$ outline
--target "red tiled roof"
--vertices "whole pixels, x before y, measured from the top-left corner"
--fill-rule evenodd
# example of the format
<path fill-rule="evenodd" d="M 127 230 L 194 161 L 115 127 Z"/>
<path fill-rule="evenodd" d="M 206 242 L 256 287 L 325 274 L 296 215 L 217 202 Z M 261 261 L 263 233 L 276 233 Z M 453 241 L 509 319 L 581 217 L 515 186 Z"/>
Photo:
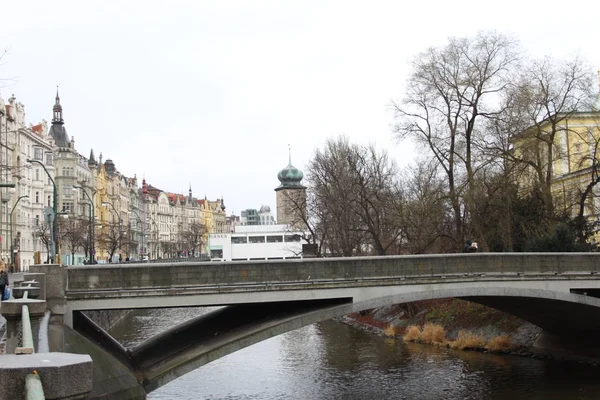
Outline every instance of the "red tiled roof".
<path fill-rule="evenodd" d="M 38 134 L 42 133 L 42 125 L 40 122 L 40 124 L 32 126 L 32 128 L 31 128 L 34 133 L 38 133 Z"/>

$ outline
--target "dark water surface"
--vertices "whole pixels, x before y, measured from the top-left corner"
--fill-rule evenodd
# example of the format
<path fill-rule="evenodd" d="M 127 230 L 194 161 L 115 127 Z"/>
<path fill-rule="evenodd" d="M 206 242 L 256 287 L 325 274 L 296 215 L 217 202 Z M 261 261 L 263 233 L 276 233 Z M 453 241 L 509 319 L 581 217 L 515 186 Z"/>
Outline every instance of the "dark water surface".
<path fill-rule="evenodd" d="M 148 399 L 262 399 L 268 400 L 291 399 L 387 399 L 507 399 L 547 400 L 562 399 L 600 399 L 600 368 L 581 364 L 537 360 L 529 358 L 457 351 L 413 344 L 405 344 L 401 341 L 374 336 L 333 321 L 329 321 L 300 329 L 257 344 L 215 361 L 185 375 L 150 394 Z M 163 309 L 139 311 L 113 334 L 124 344 L 130 346 L 181 322 L 206 312 L 206 309 Z"/>

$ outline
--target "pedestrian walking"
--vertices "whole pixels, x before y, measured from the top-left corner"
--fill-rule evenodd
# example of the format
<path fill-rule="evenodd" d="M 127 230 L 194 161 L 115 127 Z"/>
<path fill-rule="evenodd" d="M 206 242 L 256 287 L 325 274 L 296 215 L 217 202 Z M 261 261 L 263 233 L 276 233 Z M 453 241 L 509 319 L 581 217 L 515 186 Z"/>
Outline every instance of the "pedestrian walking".
<path fill-rule="evenodd" d="M 468 249 L 467 250 L 468 253 L 474 253 L 478 251 L 478 246 L 476 242 L 474 240 L 470 245 Z"/>
<path fill-rule="evenodd" d="M 0 300 L 4 300 L 4 296 L 6 287 L 9 285 L 9 278 L 7 273 L 4 268 L 4 266 L 0 266 Z"/>

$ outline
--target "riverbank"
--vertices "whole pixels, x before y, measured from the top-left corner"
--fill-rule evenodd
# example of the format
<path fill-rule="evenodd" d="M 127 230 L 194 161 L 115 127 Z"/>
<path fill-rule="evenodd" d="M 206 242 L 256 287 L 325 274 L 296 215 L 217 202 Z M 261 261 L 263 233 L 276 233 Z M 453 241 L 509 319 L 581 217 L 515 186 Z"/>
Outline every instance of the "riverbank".
<path fill-rule="evenodd" d="M 432 324 L 443 327 L 446 341 L 453 341 L 457 339 L 460 332 L 466 332 L 480 338 L 486 342 L 499 337 L 508 337 L 510 341 L 510 347 L 496 352 L 542 359 L 552 359 L 588 363 L 594 365 L 600 365 L 600 358 L 590 356 L 586 354 L 570 352 L 551 346 L 546 343 L 542 329 L 534 325 L 509 314 L 474 303 L 458 299 L 442 299 L 388 306 L 352 314 L 340 318 L 341 322 L 376 335 L 394 337 L 402 340 L 411 326 L 422 327 L 427 324 Z"/>

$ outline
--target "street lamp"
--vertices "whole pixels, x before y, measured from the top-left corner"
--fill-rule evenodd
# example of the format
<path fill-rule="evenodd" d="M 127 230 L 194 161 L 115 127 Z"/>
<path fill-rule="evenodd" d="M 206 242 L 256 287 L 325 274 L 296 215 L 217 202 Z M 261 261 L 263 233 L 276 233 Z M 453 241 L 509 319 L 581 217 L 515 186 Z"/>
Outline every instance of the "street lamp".
<path fill-rule="evenodd" d="M 140 261 L 143 261 L 144 249 L 144 237 L 145 235 L 144 222 L 140 217 L 138 213 L 133 209 L 131 209 L 131 213 L 132 211 L 136 216 L 137 217 L 139 222 L 141 225 L 141 229 L 142 233 L 141 238 L 141 244 L 140 255 L 142 255 L 142 260 Z"/>
<path fill-rule="evenodd" d="M 12 229 L 13 213 L 17 205 L 21 199 L 30 197 L 27 195 L 23 195 L 18 198 L 15 202 L 11 210 L 9 218 L 9 226 L 10 248 L 10 271 L 14 273 L 14 246 L 12 233 Z"/>
<path fill-rule="evenodd" d="M 120 253 L 122 251 L 121 247 L 122 243 L 121 238 L 122 233 L 121 232 L 122 221 L 119 213 L 116 209 L 113 203 L 106 201 L 104 201 L 100 203 L 103 206 L 110 206 L 113 210 L 117 216 L 118 220 L 118 243 Z M 121 256 L 118 258 L 121 259 Z"/>
<path fill-rule="evenodd" d="M 155 253 L 158 253 L 159 239 L 159 234 L 158 225 L 154 219 L 149 215 L 146 217 L 151 221 L 154 226 L 156 230 L 155 239 L 156 240 L 155 245 Z M 152 234 L 152 227 L 150 230 Z M 152 239 L 152 235 L 151 234 L 150 239 Z M 149 246 L 150 248 L 150 243 Z"/>
<path fill-rule="evenodd" d="M 9 188 L 11 189 L 7 192 L 3 191 L 0 193 L 0 198 L 2 206 L 0 209 L 0 227 L 2 224 L 2 213 L 4 206 L 10 199 L 12 195 L 12 194 L 16 192 L 15 185 L 14 183 L 0 183 L 0 188 Z M 0 241 L 0 253 L 2 253 L 2 249 L 3 245 Z M 0 228 L 0 230 L 0 235 L 2 232 Z"/>
<path fill-rule="evenodd" d="M 56 184 L 54 180 L 43 163 L 41 161 L 33 159 L 25 159 L 29 163 L 35 163 L 40 165 L 43 169 L 52 183 L 53 187 L 53 199 L 52 214 L 51 216 L 45 213 L 44 213 L 47 219 L 52 222 L 51 240 L 50 253 L 51 251 L 50 257 L 53 263 L 56 262 L 56 255 L 59 243 L 58 242 L 58 222 L 55 220 L 57 215 L 57 193 Z"/>
<path fill-rule="evenodd" d="M 95 221 L 94 210 L 93 200 L 92 199 L 87 192 L 84 187 L 80 186 L 74 186 L 74 188 L 81 189 L 89 201 L 90 203 L 89 220 L 90 218 L 89 235 L 89 256 L 90 264 L 95 264 L 95 254 L 94 243 L 95 245 L 94 236 L 94 225 Z"/>

